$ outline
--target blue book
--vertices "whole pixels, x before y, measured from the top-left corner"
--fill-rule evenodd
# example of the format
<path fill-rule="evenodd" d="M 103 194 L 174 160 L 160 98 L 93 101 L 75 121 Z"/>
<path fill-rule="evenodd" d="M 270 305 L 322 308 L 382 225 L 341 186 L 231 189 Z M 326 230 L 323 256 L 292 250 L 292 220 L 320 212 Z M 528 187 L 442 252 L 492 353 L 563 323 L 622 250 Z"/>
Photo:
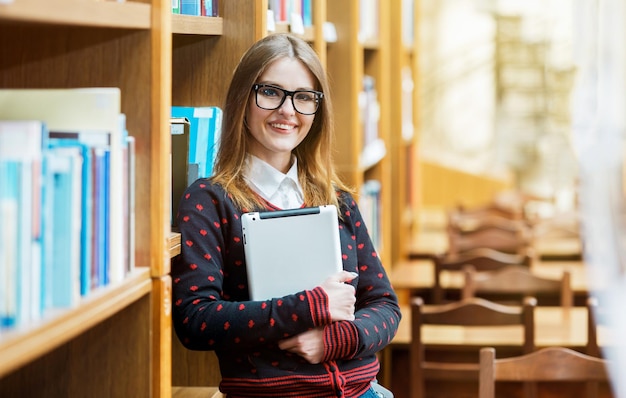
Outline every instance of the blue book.
<path fill-rule="evenodd" d="M 190 123 L 189 152 L 189 164 L 198 164 L 198 178 L 204 178 L 212 176 L 214 158 L 217 148 L 216 143 L 216 139 L 221 132 L 221 110 L 216 107 L 183 107 L 173 106 L 171 116 L 177 118 L 186 117 Z M 219 119 L 220 128 L 216 135 L 217 120 Z"/>
<path fill-rule="evenodd" d="M 100 281 L 105 286 L 110 283 L 110 274 L 111 260 L 109 255 L 110 251 L 110 203 L 110 191 L 111 187 L 110 170 L 110 152 L 106 151 L 104 154 L 104 168 L 103 172 L 104 186 L 104 196 L 103 194 L 104 205 L 101 211 L 102 211 L 101 216 L 104 222 L 101 225 L 103 233 L 104 254 L 103 259 L 103 263 L 100 268 Z"/>
<path fill-rule="evenodd" d="M 93 249 L 92 245 L 93 225 L 94 221 L 93 202 L 93 193 L 94 189 L 93 174 L 94 163 L 93 156 L 93 149 L 89 142 L 89 135 L 85 138 L 85 133 L 63 132 L 56 132 L 54 131 L 49 133 L 51 139 L 55 140 L 57 146 L 62 146 L 75 147 L 79 149 L 83 161 L 81 171 L 82 184 L 81 201 L 81 223 L 80 244 L 81 255 L 80 264 L 81 296 L 87 296 L 91 290 L 91 275 L 92 253 Z"/>
<path fill-rule="evenodd" d="M 312 5 L 312 0 L 302 0 L 302 10 L 303 26 L 305 27 L 309 27 L 313 26 L 313 21 L 312 16 L 313 12 Z"/>
<path fill-rule="evenodd" d="M 49 295 L 52 308 L 64 308 L 71 307 L 77 304 L 80 298 L 80 237 L 82 208 L 81 204 L 82 186 L 82 157 L 80 148 L 60 145 L 56 140 L 50 140 L 49 161 L 48 165 L 53 184 L 52 203 L 52 257 L 47 276 L 51 278 Z"/>
<path fill-rule="evenodd" d="M 200 16 L 201 14 L 201 7 L 200 0 L 180 0 L 180 13 L 185 15 L 189 15 Z"/>
<path fill-rule="evenodd" d="M 207 150 L 207 166 L 206 170 L 207 176 L 212 176 L 217 153 L 219 149 L 219 143 L 221 138 L 222 124 L 223 114 L 222 110 L 218 107 L 213 107 L 210 118 L 210 124 L 209 126 L 210 132 L 209 136 L 210 140 Z"/>
<path fill-rule="evenodd" d="M 0 158 L 0 260 L 0 303 L 0 328 L 12 327 L 16 325 L 18 316 L 18 278 L 17 273 L 18 267 L 17 248 L 18 244 L 16 232 L 19 224 L 18 213 L 18 166 L 17 162 Z"/>

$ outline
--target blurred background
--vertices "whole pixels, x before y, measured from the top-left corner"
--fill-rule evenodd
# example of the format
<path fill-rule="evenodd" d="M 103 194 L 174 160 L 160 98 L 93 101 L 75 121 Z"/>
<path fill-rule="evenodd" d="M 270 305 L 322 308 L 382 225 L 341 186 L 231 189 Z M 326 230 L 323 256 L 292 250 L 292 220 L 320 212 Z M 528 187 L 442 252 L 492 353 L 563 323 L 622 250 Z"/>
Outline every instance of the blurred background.
<path fill-rule="evenodd" d="M 577 178 L 577 165 L 572 147 L 572 121 L 570 107 L 576 68 L 573 57 L 573 6 L 577 3 L 570 0 L 422 0 L 419 25 L 420 51 L 420 153 L 421 158 L 461 168 L 470 173 L 491 176 L 495 179 L 510 180 L 518 188 L 529 194 L 553 199 L 562 210 L 574 207 Z"/>

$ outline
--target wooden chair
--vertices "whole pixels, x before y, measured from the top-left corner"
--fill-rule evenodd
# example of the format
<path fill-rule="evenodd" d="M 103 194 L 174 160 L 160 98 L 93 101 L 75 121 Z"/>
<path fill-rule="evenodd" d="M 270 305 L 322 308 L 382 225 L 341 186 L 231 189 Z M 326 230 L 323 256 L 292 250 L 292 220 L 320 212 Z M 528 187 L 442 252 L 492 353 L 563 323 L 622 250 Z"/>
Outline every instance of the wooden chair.
<path fill-rule="evenodd" d="M 587 300 L 586 305 L 588 311 L 587 326 L 587 343 L 585 349 L 585 353 L 588 355 L 598 357 L 602 357 L 601 351 L 598 343 L 597 336 L 597 318 L 596 312 L 599 311 L 598 302 L 596 297 L 589 296 Z"/>
<path fill-rule="evenodd" d="M 453 211 L 459 214 L 471 216 L 485 216 L 494 215 L 513 220 L 520 220 L 525 219 L 523 205 L 520 203 L 515 203 L 510 205 L 506 205 L 500 201 L 495 201 L 495 200 L 480 206 L 467 206 L 459 204 L 451 211 Z"/>
<path fill-rule="evenodd" d="M 607 364 L 605 360 L 583 354 L 568 348 L 560 347 L 552 347 L 544 348 L 532 353 L 514 357 L 495 359 L 495 349 L 491 347 L 481 348 L 480 355 L 479 388 L 479 398 L 495 398 L 495 386 L 497 381 L 525 382 L 609 382 Z M 587 398 L 597 398 L 591 390 L 591 395 L 587 395 Z"/>
<path fill-rule="evenodd" d="M 410 363 L 410 398 L 425 398 L 425 380 L 478 380 L 478 351 L 474 362 L 435 362 L 425 359 L 425 349 L 422 339 L 422 325 L 485 326 L 519 325 L 524 331 L 523 346 L 519 348 L 523 353 L 533 352 L 535 345 L 534 318 L 534 308 L 536 301 L 532 298 L 527 298 L 522 306 L 510 306 L 498 304 L 479 298 L 472 298 L 448 304 L 434 305 L 425 308 L 421 297 L 414 297 L 411 302 L 411 335 L 409 359 Z"/>
<path fill-rule="evenodd" d="M 481 248 L 489 248 L 500 251 L 510 253 L 523 253 L 533 248 L 533 238 L 530 229 L 521 228 L 513 230 L 496 226 L 493 226 L 469 232 L 461 232 L 452 228 L 448 227 L 447 231 L 448 245 L 448 253 L 458 253 L 472 249 Z"/>
<path fill-rule="evenodd" d="M 447 214 L 447 227 L 461 233 L 469 233 L 484 229 L 494 228 L 498 228 L 514 232 L 521 230 L 525 230 L 532 229 L 531 225 L 524 219 L 510 218 L 496 213 L 472 214 L 474 213 L 467 214 L 456 211 L 449 211 Z"/>
<path fill-rule="evenodd" d="M 434 266 L 433 302 L 437 304 L 443 303 L 445 294 L 445 291 L 441 283 L 441 276 L 444 271 L 451 272 L 462 272 L 464 266 L 471 264 L 478 271 L 490 271 L 499 269 L 507 265 L 518 265 L 530 267 L 535 258 L 533 252 L 529 250 L 521 254 L 513 254 L 502 252 L 489 248 L 476 248 L 460 253 L 449 253 L 433 256 L 432 259 Z"/>
<path fill-rule="evenodd" d="M 517 301 L 526 296 L 532 296 L 536 298 L 542 296 L 558 296 L 560 305 L 568 308 L 573 306 L 574 294 L 571 285 L 571 276 L 569 271 L 564 271 L 561 279 L 555 279 L 545 278 L 534 274 L 530 268 L 518 265 L 509 265 L 494 271 L 477 272 L 474 266 L 468 264 L 464 269 L 465 281 L 462 291 L 462 298 L 482 296 L 495 300 L 494 297 L 504 300 L 508 298 L 513 298 Z"/>

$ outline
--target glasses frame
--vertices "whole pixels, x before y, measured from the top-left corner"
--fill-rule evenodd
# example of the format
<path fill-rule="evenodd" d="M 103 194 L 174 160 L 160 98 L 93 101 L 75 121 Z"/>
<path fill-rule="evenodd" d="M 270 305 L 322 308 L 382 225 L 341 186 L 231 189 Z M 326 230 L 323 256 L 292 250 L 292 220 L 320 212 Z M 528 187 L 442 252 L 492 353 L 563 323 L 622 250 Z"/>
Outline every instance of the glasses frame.
<path fill-rule="evenodd" d="M 284 103 L 285 99 L 289 96 L 291 99 L 292 105 L 295 111 L 301 114 L 306 115 L 314 115 L 319 109 L 319 107 L 324 96 L 323 92 L 312 90 L 299 90 L 291 91 L 269 84 L 253 84 L 252 89 L 255 93 L 255 105 L 261 109 L 268 110 L 275 110 L 280 108 Z M 258 102 L 258 93 L 259 89 L 264 87 L 269 87 L 281 91 L 284 95 L 279 103 L 276 107 L 272 108 L 268 108 L 260 106 Z M 310 113 L 301 112 L 296 106 L 294 100 L 294 95 L 298 93 L 313 93 L 316 97 L 315 102 L 317 106 L 314 112 Z"/>

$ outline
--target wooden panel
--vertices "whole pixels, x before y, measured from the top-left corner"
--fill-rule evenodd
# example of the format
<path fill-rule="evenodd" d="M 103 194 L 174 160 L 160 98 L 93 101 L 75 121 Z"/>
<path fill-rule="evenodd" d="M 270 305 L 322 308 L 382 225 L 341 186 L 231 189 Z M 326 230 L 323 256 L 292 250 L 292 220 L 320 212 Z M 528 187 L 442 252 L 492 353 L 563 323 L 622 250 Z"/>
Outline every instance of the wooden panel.
<path fill-rule="evenodd" d="M 223 106 L 224 101 L 232 73 L 244 51 L 266 33 L 265 20 L 266 1 L 244 0 L 240 1 L 224 1 L 220 3 L 220 13 L 223 19 L 223 36 L 185 35 L 175 35 L 173 39 L 172 79 L 172 104 L 178 106 Z"/>
<path fill-rule="evenodd" d="M 134 1 L 121 4 L 121 2 L 109 2 L 62 0 L 49 1 L 31 0 L 20 0 L 15 2 L 9 7 L 0 9 L 0 18 L 14 19 L 20 21 L 71 24 L 85 26 L 99 26 L 127 28 L 139 28 L 146 29 L 150 27 L 150 8 L 145 1 L 141 2 Z"/>
<path fill-rule="evenodd" d="M 152 323 L 153 330 L 152 337 L 153 354 L 152 357 L 152 373 L 154 376 L 152 380 L 153 396 L 158 397 L 168 398 L 172 396 L 171 387 L 171 365 L 172 361 L 171 350 L 172 326 L 171 312 L 172 308 L 172 293 L 171 278 L 168 274 L 159 278 L 153 278 L 152 282 L 153 290 Z"/>
<path fill-rule="evenodd" d="M 459 204 L 470 206 L 475 206 L 490 202 L 497 193 L 512 188 L 513 182 L 511 176 L 493 177 L 473 174 L 441 165 L 422 161 L 420 165 L 422 181 L 420 192 L 422 205 L 426 207 L 433 206 L 453 207 Z"/>
<path fill-rule="evenodd" d="M 182 345 L 175 333 L 172 333 L 172 384 L 175 386 L 217 386 L 221 379 L 217 357 L 213 351 L 195 351 L 189 350 Z"/>
<path fill-rule="evenodd" d="M 357 189 L 362 185 L 363 179 L 362 171 L 359 167 L 359 157 L 362 147 L 362 130 L 358 100 L 362 86 L 363 68 L 363 46 L 358 40 L 359 18 L 358 0 L 348 0 L 344 1 L 327 1 L 327 15 L 330 22 L 334 23 L 339 41 L 329 44 L 327 54 L 327 65 L 335 116 L 335 140 L 336 144 L 335 163 L 341 178 L 349 185 Z"/>
<path fill-rule="evenodd" d="M 0 397 L 36 397 L 40 396 L 59 397 L 82 397 L 86 395 L 93 398 L 130 397 L 150 397 L 151 360 L 150 331 L 150 295 L 145 295 L 137 301 L 105 320 L 47 354 L 42 356 L 0 379 Z"/>
<path fill-rule="evenodd" d="M 215 387 L 173 387 L 173 391 L 172 398 L 222 398 L 225 396 Z"/>
<path fill-rule="evenodd" d="M 171 2 L 167 0 L 153 0 L 153 27 L 150 38 L 151 58 L 147 57 L 142 60 L 150 59 L 149 68 L 149 93 L 150 102 L 147 110 L 150 116 L 150 125 L 131 130 L 144 144 L 138 152 L 138 169 L 139 176 L 150 176 L 149 180 L 136 179 L 136 216 L 141 222 L 137 222 L 136 238 L 142 251 L 137 253 L 138 259 L 150 265 L 153 277 L 160 277 L 169 273 L 170 257 L 167 241 L 170 231 L 171 186 L 169 179 L 162 177 L 170 175 L 171 136 L 170 131 L 171 99 L 172 82 L 171 78 L 172 70 L 171 60 L 172 54 Z M 133 63 L 141 65 L 142 59 L 136 58 Z M 142 103 L 132 102 L 128 105 Z M 169 384 L 166 379 L 162 382 Z"/>

